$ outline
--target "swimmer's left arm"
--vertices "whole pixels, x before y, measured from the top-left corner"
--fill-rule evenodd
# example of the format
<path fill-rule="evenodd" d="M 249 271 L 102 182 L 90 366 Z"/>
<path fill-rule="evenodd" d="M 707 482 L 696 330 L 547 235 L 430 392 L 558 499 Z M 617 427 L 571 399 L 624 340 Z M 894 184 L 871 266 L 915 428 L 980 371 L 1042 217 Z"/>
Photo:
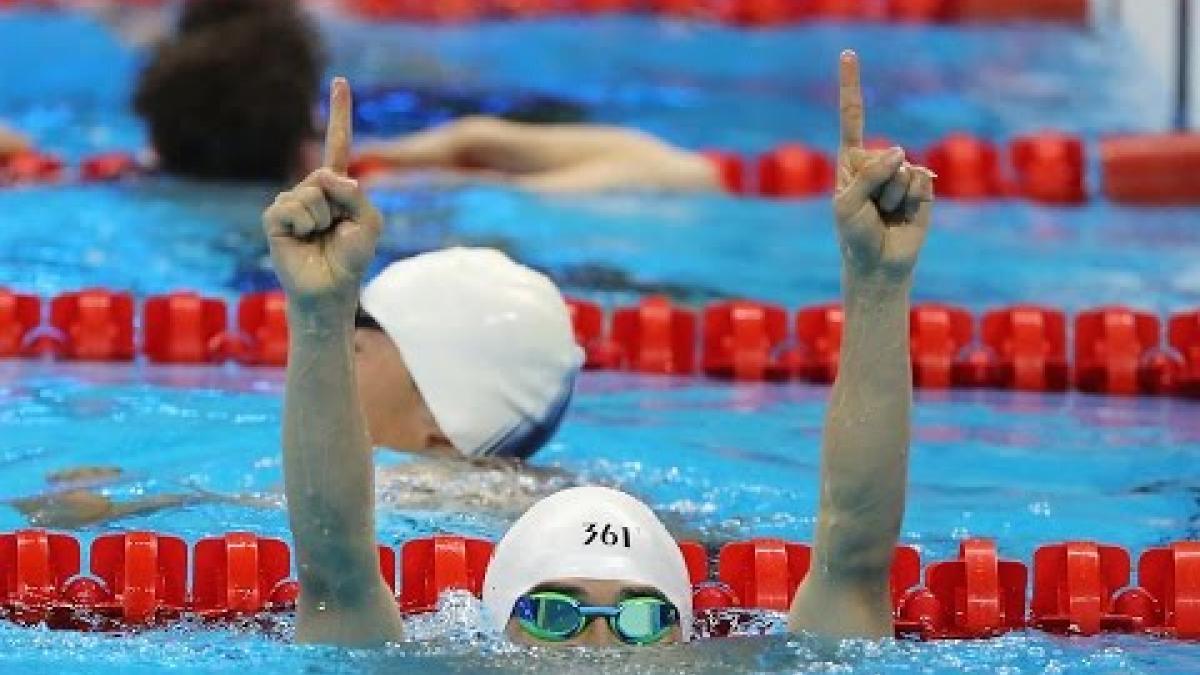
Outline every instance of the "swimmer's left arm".
<path fill-rule="evenodd" d="M 905 507 L 912 391 L 908 315 L 912 273 L 930 225 L 933 195 L 932 174 L 925 169 L 905 163 L 903 150 L 868 151 L 863 148 L 863 110 L 857 56 L 847 51 L 840 61 L 842 142 L 834 207 L 842 256 L 845 324 L 838 379 L 831 393 L 823 439 L 819 512 L 811 568 L 791 607 L 790 627 L 828 637 L 883 637 L 893 634 L 888 577 Z"/>

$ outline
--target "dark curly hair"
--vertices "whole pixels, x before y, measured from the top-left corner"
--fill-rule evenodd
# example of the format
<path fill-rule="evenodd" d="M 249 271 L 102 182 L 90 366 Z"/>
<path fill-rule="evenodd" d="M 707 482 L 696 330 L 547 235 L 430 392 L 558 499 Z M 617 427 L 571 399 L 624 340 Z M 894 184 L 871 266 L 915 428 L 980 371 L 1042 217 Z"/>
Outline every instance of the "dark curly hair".
<path fill-rule="evenodd" d="M 319 94 L 325 56 L 313 25 L 292 0 L 188 0 L 179 19 L 176 34 L 156 49 L 137 83 L 134 106 L 147 125 L 163 171 L 183 176 L 212 179 L 285 180 L 294 172 L 305 141 L 315 137 L 313 110 Z"/>

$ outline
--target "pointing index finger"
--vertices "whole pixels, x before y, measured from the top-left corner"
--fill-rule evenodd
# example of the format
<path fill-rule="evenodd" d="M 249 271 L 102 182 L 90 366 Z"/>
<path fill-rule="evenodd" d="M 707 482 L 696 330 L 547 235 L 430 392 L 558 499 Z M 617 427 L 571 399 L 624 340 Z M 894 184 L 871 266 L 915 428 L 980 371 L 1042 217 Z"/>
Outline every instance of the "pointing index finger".
<path fill-rule="evenodd" d="M 330 100 L 324 162 L 325 166 L 342 175 L 347 174 L 350 158 L 353 133 L 352 128 L 352 96 L 348 81 L 342 77 L 336 77 L 332 82 L 330 93 Z"/>
<path fill-rule="evenodd" d="M 863 148 L 864 128 L 864 107 L 860 79 L 859 61 L 855 51 L 847 50 L 841 54 L 839 62 L 841 145 L 843 149 L 859 149 Z"/>

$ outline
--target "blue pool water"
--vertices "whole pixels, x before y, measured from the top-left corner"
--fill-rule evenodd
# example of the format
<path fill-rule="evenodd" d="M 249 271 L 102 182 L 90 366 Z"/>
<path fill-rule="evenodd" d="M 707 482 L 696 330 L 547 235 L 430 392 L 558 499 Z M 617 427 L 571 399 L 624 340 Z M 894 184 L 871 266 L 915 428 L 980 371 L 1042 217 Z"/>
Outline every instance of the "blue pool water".
<path fill-rule="evenodd" d="M 753 33 L 624 19 L 586 25 L 556 22 L 439 30 L 379 29 L 330 18 L 335 68 L 370 86 L 453 81 L 493 90 L 514 85 L 583 102 L 596 120 L 637 124 L 686 144 L 758 149 L 794 137 L 828 147 L 834 136 L 830 71 L 838 48 L 856 45 L 867 63 L 872 129 L 915 146 L 959 127 L 1001 139 L 1046 124 L 1086 134 L 1139 129 L 1141 114 L 1121 101 L 1149 90 L 1121 35 L 1029 27 L 969 30 L 808 27 Z M 963 536 L 995 536 L 1004 555 L 1029 560 L 1037 544 L 1086 537 L 1138 549 L 1195 536 L 1200 509 L 1200 407 L 1186 401 L 960 392 L 918 395 L 909 500 L 903 535 L 930 560 L 952 555 Z M 457 597 L 439 614 L 413 622 L 412 641 L 384 653 L 302 648 L 254 630 L 183 628 L 115 638 L 0 626 L 0 665 L 13 672 L 59 672 L 76 667 L 112 673 L 259 670 L 266 672 L 928 672 L 1194 672 L 1200 665 L 1195 645 L 1121 636 L 1066 640 L 1032 632 L 981 642 L 850 644 L 832 657 L 788 638 L 714 641 L 663 652 L 611 655 L 539 653 L 513 647 L 478 631 L 473 603 Z M 105 490 L 117 500 L 198 488 L 263 497 L 258 505 L 208 504 L 132 518 L 80 533 L 148 527 L 195 538 L 236 528 L 287 536 L 286 515 L 271 503 L 281 480 L 278 435 L 282 373 L 271 370 L 0 362 L 0 500 L 40 492 L 46 473 L 74 466 L 120 463 L 129 479 Z M 460 242 L 493 243 L 557 276 L 570 291 L 612 305 L 656 289 L 697 304 L 728 295 L 767 299 L 793 306 L 836 298 L 838 262 L 825 203 L 627 196 L 555 201 L 489 188 L 378 194 L 391 220 L 384 256 Z M 714 543 L 757 535 L 810 539 L 815 508 L 819 433 L 827 390 L 804 385 L 738 385 L 616 374 L 588 374 L 563 431 L 536 463 L 633 491 L 663 513 L 675 528 Z M 0 284 L 47 295 L 95 283 L 149 293 L 189 287 L 229 297 L 270 284 L 256 216 L 267 195 L 258 190 L 150 182 L 123 186 L 34 188 L 0 192 Z M 981 205 L 939 204 L 935 233 L 921 263 L 916 296 L 981 308 L 1031 299 L 1071 309 L 1122 301 L 1161 313 L 1200 304 L 1200 259 L 1194 209 L 1128 210 L 1099 202 L 1077 210 L 1000 202 Z M 85 19 L 41 13 L 0 13 L 0 115 L 67 156 L 140 147 L 144 135 L 122 103 L 140 56 Z M 379 516 L 381 540 L 395 545 L 414 536 L 446 531 L 496 537 L 507 523 L 500 515 L 383 508 Z M 0 531 L 24 525 L 16 511 L 0 507 Z M 39 46 L 54 41 L 73 48 L 44 59 Z M 606 42 L 603 49 L 577 50 L 582 39 Z"/>

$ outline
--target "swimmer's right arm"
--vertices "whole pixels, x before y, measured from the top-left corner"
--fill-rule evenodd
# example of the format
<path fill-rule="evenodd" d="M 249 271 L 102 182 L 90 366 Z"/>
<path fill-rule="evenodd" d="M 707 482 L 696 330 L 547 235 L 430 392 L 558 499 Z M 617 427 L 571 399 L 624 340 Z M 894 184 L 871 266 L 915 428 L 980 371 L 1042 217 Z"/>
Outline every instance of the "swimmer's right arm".
<path fill-rule="evenodd" d="M 478 116 L 463 118 L 438 127 L 366 147 L 364 154 L 381 159 L 396 169 L 436 169 L 481 177 L 535 192 L 566 194 L 633 188 L 666 191 L 709 191 L 721 189 L 720 179 L 714 166 L 701 155 L 675 146 L 637 130 L 613 126 L 578 124 L 532 125 L 490 117 Z"/>
<path fill-rule="evenodd" d="M 4 158 L 19 151 L 28 148 L 28 141 L 24 137 L 0 123 L 0 158 Z"/>
<path fill-rule="evenodd" d="M 283 429 L 285 489 L 301 588 L 297 617 L 298 641 L 353 646 L 369 646 L 397 640 L 403 635 L 398 607 L 379 570 L 374 517 L 374 476 L 372 448 L 357 393 L 353 351 L 353 319 L 362 278 L 374 254 L 382 220 L 357 183 L 345 176 L 352 134 L 350 89 L 341 77 L 332 86 L 325 164 L 291 191 L 281 194 L 263 215 L 274 267 L 287 296 L 290 341 Z"/>
<path fill-rule="evenodd" d="M 841 56 L 840 71 L 842 138 L 834 209 L 842 257 L 845 325 L 839 373 L 831 394 L 824 431 L 818 517 L 811 568 L 792 605 L 790 627 L 826 637 L 884 637 L 893 634 L 889 585 L 890 569 L 904 511 L 908 462 L 912 384 L 909 350 L 909 296 L 914 268 L 930 224 L 933 195 L 932 173 L 906 163 L 903 150 L 869 151 L 863 148 L 863 105 L 857 56 L 848 51 Z"/>

